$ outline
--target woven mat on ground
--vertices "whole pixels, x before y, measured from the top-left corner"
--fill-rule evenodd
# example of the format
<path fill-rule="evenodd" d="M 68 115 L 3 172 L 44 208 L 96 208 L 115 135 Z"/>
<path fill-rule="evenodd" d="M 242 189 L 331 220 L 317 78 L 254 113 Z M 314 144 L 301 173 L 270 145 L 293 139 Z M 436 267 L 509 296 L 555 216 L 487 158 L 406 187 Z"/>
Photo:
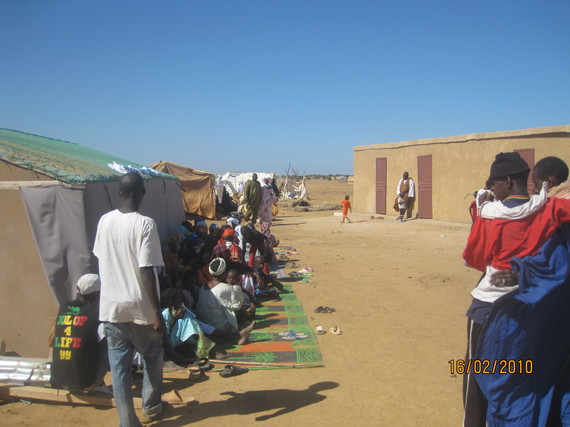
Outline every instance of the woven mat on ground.
<path fill-rule="evenodd" d="M 251 369 L 297 368 L 324 366 L 321 353 L 318 345 L 316 336 L 308 322 L 306 314 L 301 304 L 294 293 L 281 295 L 281 300 L 269 300 L 262 302 L 262 306 L 256 309 L 256 326 L 249 338 L 248 343 L 242 346 L 237 346 L 227 349 L 228 353 L 227 361 L 267 363 L 267 365 L 245 365 Z M 308 338 L 289 341 L 278 334 L 288 330 L 305 334 Z M 292 288 L 286 285 L 287 290 Z"/>

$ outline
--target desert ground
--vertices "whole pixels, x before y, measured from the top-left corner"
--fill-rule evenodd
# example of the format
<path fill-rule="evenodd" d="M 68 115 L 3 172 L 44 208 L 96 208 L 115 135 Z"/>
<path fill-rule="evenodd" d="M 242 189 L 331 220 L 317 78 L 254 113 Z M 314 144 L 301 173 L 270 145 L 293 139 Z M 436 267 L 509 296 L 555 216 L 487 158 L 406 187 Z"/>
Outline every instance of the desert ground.
<path fill-rule="evenodd" d="M 465 353 L 466 311 L 470 301 L 470 292 L 480 273 L 464 266 L 461 256 L 469 230 L 469 223 L 460 224 L 418 219 L 400 223 L 391 212 L 386 216 L 352 213 L 352 224 L 342 224 L 332 211 L 299 212 L 282 209 L 272 229 L 282 245 L 293 246 L 300 254 L 291 257 L 302 266 L 311 266 L 315 271 L 310 283 L 294 283 L 293 288 L 304 307 L 312 326 L 341 327 L 342 335 L 327 334 L 318 337 L 325 367 L 305 369 L 259 370 L 225 379 L 211 372 L 203 382 L 180 380 L 165 382 L 166 392 L 174 386 L 188 396 L 194 396 L 198 402 L 187 407 L 169 408 L 156 426 L 210 425 L 217 423 L 226 426 L 260 425 L 301 426 L 313 424 L 395 426 L 456 426 L 462 420 L 461 375 L 451 375 L 449 361 L 463 358 Z M 119 425 L 115 409 L 22 402 L 0 403 L 0 424 L 4 426 L 80 426 L 88 427 Z M 311 204 L 338 203 L 347 193 L 352 197 L 352 184 L 341 181 L 306 181 Z M 335 307 L 336 313 L 318 314 L 312 311 L 319 306 Z"/>

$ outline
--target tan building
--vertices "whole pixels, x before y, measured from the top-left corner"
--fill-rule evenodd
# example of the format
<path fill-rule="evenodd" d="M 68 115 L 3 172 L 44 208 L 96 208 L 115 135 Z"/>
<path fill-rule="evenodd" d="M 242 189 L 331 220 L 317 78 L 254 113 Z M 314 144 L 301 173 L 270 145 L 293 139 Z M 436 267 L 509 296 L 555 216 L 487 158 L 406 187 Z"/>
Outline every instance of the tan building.
<path fill-rule="evenodd" d="M 537 160 L 547 156 L 558 156 L 570 165 L 570 125 L 549 127 L 521 130 L 474 134 L 354 147 L 354 209 L 358 212 L 398 215 L 393 208 L 398 183 L 404 171 L 408 171 L 416 186 L 416 200 L 413 216 L 458 222 L 471 222 L 468 209 L 473 200 L 473 193 L 484 186 L 489 173 L 490 166 L 498 152 L 518 151 L 532 168 Z M 535 189 L 533 184 L 528 189 Z"/>

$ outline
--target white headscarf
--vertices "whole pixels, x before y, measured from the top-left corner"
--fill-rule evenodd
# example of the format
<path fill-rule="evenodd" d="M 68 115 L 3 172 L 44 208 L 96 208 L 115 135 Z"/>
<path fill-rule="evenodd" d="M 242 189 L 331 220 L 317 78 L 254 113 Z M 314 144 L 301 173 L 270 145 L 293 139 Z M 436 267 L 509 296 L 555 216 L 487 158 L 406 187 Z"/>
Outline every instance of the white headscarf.
<path fill-rule="evenodd" d="M 209 265 L 209 271 L 214 277 L 218 277 L 224 274 L 224 273 L 226 269 L 226 264 L 224 259 L 218 257 L 211 261 Z M 215 262 L 219 262 L 218 268 L 215 270 L 213 269 L 213 265 Z"/>

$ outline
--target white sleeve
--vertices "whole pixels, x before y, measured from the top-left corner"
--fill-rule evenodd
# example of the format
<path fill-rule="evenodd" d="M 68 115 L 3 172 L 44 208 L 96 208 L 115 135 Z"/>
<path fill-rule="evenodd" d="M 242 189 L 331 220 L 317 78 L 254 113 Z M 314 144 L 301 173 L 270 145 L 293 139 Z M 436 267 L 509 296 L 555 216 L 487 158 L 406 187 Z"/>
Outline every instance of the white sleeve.
<path fill-rule="evenodd" d="M 155 267 L 164 265 L 160 242 L 155 221 L 147 217 L 148 221 L 145 221 L 141 245 L 138 262 L 139 262 L 139 267 Z"/>
<path fill-rule="evenodd" d="M 100 219 L 97 228 L 93 249 L 93 253 L 98 259 L 101 253 L 100 232 L 101 221 Z"/>
<path fill-rule="evenodd" d="M 415 189 L 414 182 L 410 177 L 409 182 L 409 189 L 408 196 L 411 197 L 415 197 Z"/>
<path fill-rule="evenodd" d="M 396 194 L 399 196 L 400 190 L 400 186 L 402 182 L 402 179 L 400 179 L 399 184 L 398 182 Z"/>
<path fill-rule="evenodd" d="M 485 189 L 481 189 L 479 190 L 478 190 L 475 198 L 476 202 L 477 209 L 479 209 L 481 205 L 480 200 L 481 197 L 485 195 L 490 191 Z"/>

